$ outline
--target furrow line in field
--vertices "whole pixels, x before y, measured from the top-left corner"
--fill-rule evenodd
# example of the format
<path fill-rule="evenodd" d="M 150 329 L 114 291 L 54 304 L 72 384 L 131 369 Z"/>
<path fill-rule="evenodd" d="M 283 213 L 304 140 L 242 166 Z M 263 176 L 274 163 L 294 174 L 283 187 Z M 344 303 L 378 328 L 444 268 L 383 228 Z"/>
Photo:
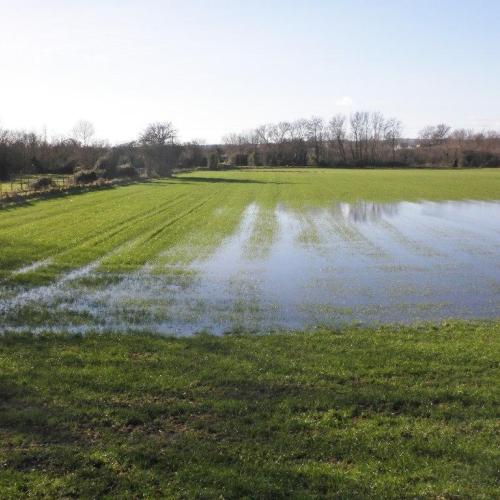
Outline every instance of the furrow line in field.
<path fill-rule="evenodd" d="M 47 302 L 47 300 L 54 301 L 60 296 L 64 299 L 64 294 L 61 288 L 67 283 L 86 276 L 98 269 L 102 262 L 116 254 L 120 253 L 124 248 L 132 246 L 143 240 L 140 235 L 133 240 L 122 243 L 117 246 L 111 251 L 90 263 L 76 269 L 70 271 L 62 276 L 54 283 L 22 291 L 13 297 L 6 299 L 0 301 L 0 313 L 4 313 L 17 307 L 21 307 L 31 302 L 38 301 Z M 216 194 L 213 194 L 199 204 L 170 221 L 161 228 L 161 231 L 171 226 L 202 207 Z M 159 234 L 159 231 L 155 231 L 154 235 Z M 152 236 L 146 239 L 147 242 Z"/>
<path fill-rule="evenodd" d="M 399 244 L 404 247 L 408 250 L 415 253 L 419 255 L 428 256 L 434 256 L 439 255 L 437 251 L 433 249 L 428 246 L 421 243 L 409 237 L 402 233 L 399 229 L 389 222 L 381 219 L 378 223 L 387 235 L 393 239 Z"/>
<path fill-rule="evenodd" d="M 47 266 L 51 264 L 53 260 L 51 257 L 48 258 L 36 261 L 28 265 L 22 267 L 13 271 L 12 270 L 12 275 L 19 275 L 24 274 L 35 271 L 39 269 Z"/>
<path fill-rule="evenodd" d="M 94 198 L 90 200 L 85 198 L 85 196 L 102 194 L 104 200 L 104 195 L 108 196 L 106 202 L 112 201 L 117 202 L 123 199 L 130 199 L 131 195 L 129 192 L 118 195 L 118 190 L 128 186 L 114 188 L 117 190 L 109 191 L 98 191 L 83 193 L 75 195 L 68 195 L 64 197 L 38 201 L 44 209 L 34 214 L 30 210 L 25 214 L 17 214 L 11 219 L 8 214 L 0 224 L 0 230 L 12 227 L 20 228 L 33 223 L 39 223 L 46 219 L 53 220 L 61 215 L 60 203 L 66 204 L 71 201 L 77 200 L 77 207 L 71 207 L 77 210 L 84 210 L 90 207 L 95 207 L 96 202 Z M 131 194 L 139 198 L 139 192 Z M 17 210 L 21 210 L 26 207 L 20 206 Z"/>
<path fill-rule="evenodd" d="M 103 211 L 106 215 L 110 215 L 109 220 L 103 216 L 101 216 L 104 223 L 100 224 L 94 219 L 90 230 L 86 229 L 85 222 L 89 217 L 89 213 L 82 213 L 81 209 L 71 213 L 69 218 L 67 211 L 61 215 L 66 223 L 63 227 L 58 226 L 57 220 L 51 223 L 51 228 L 37 228 L 36 232 L 41 236 L 34 234 L 31 239 L 36 243 L 39 238 L 46 238 L 47 231 L 57 228 L 60 240 L 62 239 L 64 246 L 54 253 L 54 249 L 47 249 L 46 251 L 37 255 L 41 259 L 63 253 L 76 247 L 85 244 L 85 241 L 90 241 L 95 239 L 99 235 L 107 233 L 115 227 L 123 226 L 124 224 L 129 225 L 139 219 L 149 217 L 151 214 L 159 211 L 159 207 L 156 206 L 144 212 L 139 213 L 127 219 L 125 214 L 121 213 L 123 210 L 122 205 L 117 206 L 114 202 L 111 206 L 116 209 L 111 211 L 108 203 L 103 203 Z M 186 197 L 186 194 L 174 197 L 174 199 L 168 199 L 166 203 L 162 203 L 164 210 L 168 210 L 169 206 L 174 205 L 179 202 L 178 200 Z M 22 231 L 26 232 L 26 228 L 11 232 L 10 241 L 15 241 L 16 235 Z M 81 230 L 77 232 L 74 231 L 75 221 L 82 220 Z M 64 241 L 65 236 L 69 234 L 73 236 L 66 244 Z M 119 221 L 117 219 L 115 212 L 119 215 Z"/>
<path fill-rule="evenodd" d="M 160 269 L 168 263 L 179 262 L 187 263 L 197 259 L 204 258 L 211 254 L 215 247 L 222 245 L 225 239 L 234 234 L 235 230 L 241 222 L 242 213 L 244 218 L 249 205 L 256 203 L 244 199 L 231 191 L 231 196 L 227 198 L 218 197 L 217 199 L 225 208 L 215 205 L 214 212 L 211 216 L 202 219 L 198 218 L 191 219 L 192 223 L 190 227 L 189 235 L 166 250 L 159 253 L 152 265 Z"/>
<path fill-rule="evenodd" d="M 48 253 L 40 256 L 44 257 L 40 262 L 49 260 L 50 258 L 53 262 L 56 258 L 60 258 L 75 251 L 75 248 L 80 248 L 91 245 L 96 248 L 101 242 L 107 241 L 125 230 L 130 230 L 131 222 L 135 227 L 145 219 L 149 218 L 153 214 L 158 215 L 185 201 L 187 194 L 183 194 L 176 197 L 175 201 L 171 200 L 164 206 L 158 207 L 136 215 L 129 219 L 118 221 L 107 227 L 105 230 L 98 228 L 98 234 L 96 234 L 96 227 L 91 234 L 79 239 L 73 240 L 70 248 L 66 248 L 56 253 Z M 31 265 L 23 266 L 24 272 L 28 272 L 43 266 L 35 266 L 35 268 L 27 270 Z M 12 274 L 20 273 L 20 270 L 13 270 Z"/>
<path fill-rule="evenodd" d="M 85 211 L 84 207 L 79 206 L 68 213 L 67 211 L 58 214 L 58 216 L 50 218 L 50 228 L 57 227 L 59 234 L 63 234 L 66 228 L 74 229 L 75 220 L 88 218 L 91 214 Z M 113 227 L 113 225 L 124 223 L 123 217 L 127 216 L 123 212 L 122 205 L 118 205 L 112 200 L 107 200 L 101 204 L 103 208 L 102 212 L 107 214 L 104 226 Z M 173 198 L 169 198 L 166 203 L 159 205 L 166 208 L 170 205 L 176 203 L 179 198 L 187 197 L 187 193 L 177 195 Z M 124 221 L 129 222 L 137 218 L 146 216 L 158 210 L 158 205 L 152 208 L 145 213 L 142 212 Z M 121 215 L 120 220 L 110 223 L 106 221 L 109 219 L 108 215 L 113 214 L 115 211 Z M 15 233 L 21 232 L 25 232 L 25 228 L 22 226 L 15 228 Z M 94 226 L 92 232 L 99 228 L 94 218 Z M 59 224 L 59 220 L 65 221 L 66 226 Z M 28 225 L 35 225 L 37 221 L 33 221 Z M 42 232 L 44 226 L 42 225 L 39 231 Z"/>
<path fill-rule="evenodd" d="M 210 199 L 215 197 L 219 193 L 215 192 L 197 205 L 191 208 L 177 217 L 173 219 L 154 232 L 148 237 L 146 241 L 154 239 L 166 229 L 174 224 L 179 221 L 190 215 L 208 203 Z"/>
<path fill-rule="evenodd" d="M 62 287 L 69 282 L 88 276 L 92 272 L 96 270 L 104 259 L 121 250 L 128 243 L 119 245 L 105 255 L 83 266 L 68 272 L 59 277 L 56 282 L 49 285 L 45 285 L 21 291 L 12 297 L 5 299 L 0 299 L 0 314 L 5 313 L 12 309 L 21 307 L 31 302 L 40 302 L 48 304 L 55 301 L 59 296 L 64 298 Z"/>
<path fill-rule="evenodd" d="M 107 240 L 111 237 L 115 236 L 126 229 L 130 231 L 132 226 L 139 228 L 141 228 L 143 220 L 149 218 L 153 215 L 158 216 L 172 208 L 182 203 L 187 196 L 186 193 L 176 198 L 175 202 L 169 203 L 160 209 L 158 206 L 151 210 L 136 215 L 128 219 L 123 219 L 106 228 L 108 231 L 113 230 L 103 234 L 101 230 L 98 235 L 93 234 L 89 237 L 79 241 L 80 246 L 87 243 L 95 245 Z"/>
<path fill-rule="evenodd" d="M 196 206 L 184 212 L 173 219 L 169 220 L 158 229 L 155 229 L 153 233 L 145 237 L 145 234 L 149 228 L 139 228 L 142 229 L 140 233 L 135 235 L 133 239 L 129 239 L 123 243 L 119 249 L 106 255 L 100 259 L 102 261 L 98 264 L 102 264 L 117 255 L 126 248 L 129 249 L 138 246 L 144 246 L 145 244 L 167 228 L 172 226 L 186 217 L 207 203 L 209 199 L 215 197 L 215 194 L 210 196 L 204 201 L 200 203 Z M 143 264 L 144 257 L 148 257 L 147 251 L 141 252 L 141 263 L 137 264 L 137 263 L 131 264 L 134 266 Z M 122 261 L 122 265 L 127 259 L 121 259 Z M 121 229 L 115 233 L 121 232 Z"/>

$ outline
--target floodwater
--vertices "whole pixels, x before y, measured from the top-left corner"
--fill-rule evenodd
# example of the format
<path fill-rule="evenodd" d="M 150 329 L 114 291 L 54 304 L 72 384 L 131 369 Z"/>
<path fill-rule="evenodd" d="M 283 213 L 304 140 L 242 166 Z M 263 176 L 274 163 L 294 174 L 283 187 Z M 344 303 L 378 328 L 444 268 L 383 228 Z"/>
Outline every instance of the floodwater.
<path fill-rule="evenodd" d="M 304 329 L 320 325 L 331 326 L 355 322 L 371 324 L 399 322 L 436 321 L 448 318 L 497 318 L 500 314 L 500 202 L 451 201 L 447 202 L 355 203 L 333 203 L 327 207 L 294 209 L 281 205 L 269 210 L 252 203 L 246 208 L 237 231 L 223 242 L 208 256 L 179 267 L 168 263 L 168 248 L 159 262 L 152 262 L 139 270 L 94 287 L 82 289 L 81 277 L 96 278 L 96 264 L 74 271 L 53 285 L 23 292 L 0 302 L 0 312 L 30 307 L 51 309 L 48 319 L 38 319 L 33 329 L 84 331 L 128 330 L 187 335 L 204 330 L 217 334 L 237 330 L 264 331 L 279 329 Z M 22 323 L 11 324 L 7 321 L 0 330 L 23 329 Z"/>

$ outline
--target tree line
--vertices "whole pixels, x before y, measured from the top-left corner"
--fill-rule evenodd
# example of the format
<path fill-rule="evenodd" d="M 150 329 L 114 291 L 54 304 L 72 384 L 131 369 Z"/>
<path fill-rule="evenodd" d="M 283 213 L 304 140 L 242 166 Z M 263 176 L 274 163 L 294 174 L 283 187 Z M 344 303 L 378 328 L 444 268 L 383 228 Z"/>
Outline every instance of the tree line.
<path fill-rule="evenodd" d="M 218 145 L 206 145 L 197 141 L 180 143 L 175 127 L 169 122 L 152 123 L 132 142 L 113 146 L 104 141 L 96 140 L 94 126 L 88 121 L 79 121 L 68 136 L 48 139 L 46 134 L 0 129 L 0 180 L 6 180 L 18 174 L 44 174 L 51 173 L 74 174 L 89 182 L 100 177 L 109 178 L 124 176 L 133 177 L 142 173 L 147 176 L 168 176 L 176 169 L 203 167 L 215 169 L 233 166 L 318 166 L 331 167 L 462 166 L 467 167 L 500 166 L 500 132 L 479 132 L 463 129 L 453 129 L 445 124 L 425 127 L 416 138 L 403 138 L 401 122 L 395 118 L 386 118 L 380 112 L 361 112 L 349 116 L 338 114 L 327 120 L 316 117 L 263 125 L 244 133 L 230 134 Z"/>
<path fill-rule="evenodd" d="M 55 137 L 49 140 L 46 135 L 30 132 L 0 129 L 0 180 L 7 180 L 12 177 L 21 174 L 74 174 L 84 182 L 91 182 L 99 178 L 134 177 L 142 173 L 148 176 L 169 176 L 175 168 L 190 168 L 208 165 L 208 154 L 205 146 L 195 141 L 181 144 L 177 139 L 177 132 L 170 122 L 152 123 L 138 136 L 137 140 L 115 146 L 94 138 L 95 132 L 93 125 L 86 121 L 81 121 L 76 124 L 71 133 L 65 137 Z"/>
<path fill-rule="evenodd" d="M 321 118 L 301 119 L 294 121 L 263 125 L 246 133 L 232 134 L 224 138 L 225 151 L 235 165 L 304 166 L 346 167 L 455 166 L 477 167 L 484 166 L 500 166 L 500 132 L 490 131 L 484 132 L 462 129 L 453 130 L 446 124 L 425 127 L 416 138 L 409 139 L 402 137 L 402 123 L 397 118 L 386 118 L 379 112 L 356 112 L 348 116 L 339 114 L 326 121 Z"/>

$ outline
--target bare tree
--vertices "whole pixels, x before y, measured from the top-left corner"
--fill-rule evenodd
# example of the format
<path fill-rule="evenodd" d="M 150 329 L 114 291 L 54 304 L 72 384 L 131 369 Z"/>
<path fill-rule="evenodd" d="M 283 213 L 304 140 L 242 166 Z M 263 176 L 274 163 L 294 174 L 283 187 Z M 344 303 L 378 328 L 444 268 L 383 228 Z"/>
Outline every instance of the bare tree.
<path fill-rule="evenodd" d="M 441 143 L 445 142 L 449 135 L 451 130 L 451 128 L 448 124 L 441 123 L 436 126 L 433 138 L 437 143 L 441 144 Z"/>
<path fill-rule="evenodd" d="M 386 121 L 384 127 L 384 139 L 390 146 L 392 154 L 392 161 L 395 162 L 396 160 L 396 150 L 398 145 L 398 141 L 400 140 L 402 132 L 402 124 L 397 118 L 391 118 Z"/>
<path fill-rule="evenodd" d="M 314 153 L 313 161 L 315 165 L 320 165 L 322 162 L 322 148 L 324 136 L 324 123 L 322 119 L 318 117 L 313 117 L 307 121 L 307 137 L 309 141 L 312 145 Z"/>
<path fill-rule="evenodd" d="M 453 140 L 457 142 L 460 147 L 462 147 L 465 142 L 469 140 L 473 140 L 474 138 L 474 131 L 471 129 L 455 129 L 450 136 Z"/>
<path fill-rule="evenodd" d="M 177 132 L 173 126 L 171 122 L 156 122 L 148 125 L 140 137 L 140 142 L 144 145 L 164 145 L 168 143 L 173 144 L 177 136 Z"/>
<path fill-rule="evenodd" d="M 427 126 L 420 130 L 418 134 L 418 138 L 423 146 L 428 146 L 428 147 L 432 146 L 432 139 L 434 135 L 435 131 L 435 127 L 433 126 Z"/>
<path fill-rule="evenodd" d="M 288 163 L 287 152 L 287 147 L 290 140 L 290 136 L 291 124 L 288 122 L 280 122 L 275 125 L 268 125 L 267 129 L 268 131 L 268 136 L 273 145 L 273 164 L 282 165 Z"/>
<path fill-rule="evenodd" d="M 149 124 L 140 136 L 139 141 L 142 146 L 143 155 L 147 169 L 151 172 L 166 176 L 171 176 L 173 168 L 177 165 L 181 154 L 181 147 L 175 144 L 176 135 L 176 131 L 171 122 L 158 122 Z"/>
<path fill-rule="evenodd" d="M 267 125 L 263 125 L 255 129 L 255 134 L 258 144 L 268 144 L 271 140 L 269 132 L 269 126 Z"/>
<path fill-rule="evenodd" d="M 75 125 L 72 130 L 72 138 L 83 147 L 86 147 L 90 145 L 90 142 L 95 133 L 95 129 L 92 123 L 86 120 L 79 120 Z"/>
<path fill-rule="evenodd" d="M 419 132 L 418 137 L 422 140 L 424 145 L 431 146 L 444 143 L 448 137 L 451 131 L 451 127 L 446 124 L 442 123 L 435 126 L 427 126 Z"/>
<path fill-rule="evenodd" d="M 379 112 L 373 112 L 370 116 L 370 123 L 371 129 L 369 133 L 369 137 L 371 160 L 376 163 L 381 153 L 381 149 L 383 146 L 383 138 L 385 125 L 386 125 L 384 116 Z"/>
<path fill-rule="evenodd" d="M 275 134 L 276 140 L 277 142 L 282 144 L 286 142 L 290 139 L 290 135 L 292 126 L 291 126 L 290 122 L 284 121 L 282 121 L 277 124 L 275 128 Z"/>
<path fill-rule="evenodd" d="M 351 137 L 350 143 L 352 158 L 355 162 L 359 162 L 363 161 L 367 147 L 370 116 L 368 112 L 356 112 L 351 115 L 350 120 Z"/>
<path fill-rule="evenodd" d="M 241 145 L 241 135 L 236 133 L 232 133 L 227 135 L 222 138 L 222 143 L 228 146 L 237 146 Z"/>
<path fill-rule="evenodd" d="M 0 127 L 0 181 L 9 179 L 8 153 L 10 144 L 9 143 L 9 131 L 5 130 Z"/>
<path fill-rule="evenodd" d="M 308 127 L 308 120 L 304 119 L 299 119 L 292 122 L 290 131 L 291 143 L 290 163 L 294 165 L 307 165 L 308 149 L 307 145 Z"/>
<path fill-rule="evenodd" d="M 345 125 L 346 119 L 345 115 L 337 114 L 330 121 L 328 127 L 329 129 L 330 139 L 336 146 L 337 151 L 341 161 L 344 163 L 346 162 L 346 156 L 345 152 L 344 143 L 346 139 L 346 134 Z"/>

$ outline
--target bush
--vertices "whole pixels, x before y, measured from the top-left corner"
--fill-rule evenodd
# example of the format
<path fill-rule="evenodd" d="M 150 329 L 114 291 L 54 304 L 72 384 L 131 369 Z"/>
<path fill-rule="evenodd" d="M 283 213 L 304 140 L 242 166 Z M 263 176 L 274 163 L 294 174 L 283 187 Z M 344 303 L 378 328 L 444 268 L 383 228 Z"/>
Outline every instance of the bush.
<path fill-rule="evenodd" d="M 218 170 L 219 166 L 219 155 L 216 153 L 211 153 L 208 158 L 208 168 L 211 170 Z"/>
<path fill-rule="evenodd" d="M 464 167 L 496 167 L 500 166 L 500 155 L 495 154 L 490 152 L 480 151 L 468 150 L 463 152 L 463 160 L 462 162 Z"/>
<path fill-rule="evenodd" d="M 240 153 L 234 155 L 233 160 L 234 165 L 238 167 L 244 167 L 249 165 L 249 155 L 247 154 Z"/>
<path fill-rule="evenodd" d="M 151 179 L 159 179 L 161 178 L 157 171 L 154 169 L 149 169 L 147 173 L 147 177 Z"/>
<path fill-rule="evenodd" d="M 106 179 L 111 179 L 121 177 L 127 177 L 136 178 L 139 174 L 138 169 L 144 168 L 144 161 L 133 149 L 121 146 L 109 150 L 103 155 L 98 158 L 94 166 L 94 170 L 101 176 Z"/>
<path fill-rule="evenodd" d="M 80 170 L 75 174 L 74 179 L 75 179 L 75 183 L 80 184 L 88 184 L 96 182 L 98 178 L 96 171 L 92 170 Z"/>
<path fill-rule="evenodd" d="M 78 160 L 74 159 L 71 159 L 67 161 L 61 166 L 51 169 L 51 172 L 59 174 L 65 174 L 63 175 L 73 174 L 78 165 Z"/>
<path fill-rule="evenodd" d="M 39 174 L 47 173 L 47 172 L 43 164 L 37 157 L 33 157 L 31 160 L 31 164 L 34 171 L 35 172 Z"/>
<path fill-rule="evenodd" d="M 95 164 L 94 169 L 103 177 L 107 179 L 111 179 L 116 177 L 117 175 L 118 156 L 117 152 L 109 151 L 104 155 L 99 157 Z"/>
<path fill-rule="evenodd" d="M 119 177 L 124 177 L 135 178 L 139 177 L 139 173 L 131 164 L 127 163 L 128 164 L 119 165 L 116 170 L 116 176 Z"/>
<path fill-rule="evenodd" d="M 8 180 L 10 175 L 9 168 L 9 167 L 5 161 L 4 163 L 0 157 L 0 181 L 6 181 Z"/>
<path fill-rule="evenodd" d="M 37 179 L 32 183 L 31 184 L 31 188 L 36 191 L 38 191 L 48 189 L 57 185 L 53 179 L 49 177 L 41 177 Z"/>
<path fill-rule="evenodd" d="M 113 169 L 117 166 L 116 165 L 115 161 L 108 155 L 104 155 L 100 157 L 99 157 L 96 162 L 94 166 L 95 169 L 104 170 L 108 170 Z"/>

